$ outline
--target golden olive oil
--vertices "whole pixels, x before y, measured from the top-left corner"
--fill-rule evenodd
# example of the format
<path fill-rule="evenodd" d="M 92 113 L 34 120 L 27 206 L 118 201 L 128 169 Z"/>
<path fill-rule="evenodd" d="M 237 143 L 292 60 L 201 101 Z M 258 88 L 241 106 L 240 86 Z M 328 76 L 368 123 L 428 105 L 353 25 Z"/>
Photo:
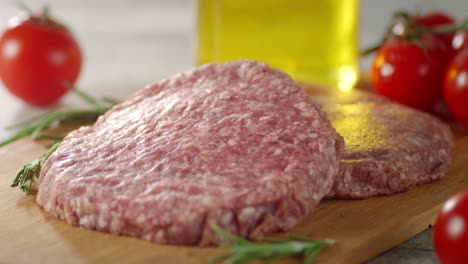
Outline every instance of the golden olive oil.
<path fill-rule="evenodd" d="M 198 0 L 197 10 L 196 55 L 198 64 L 214 62 L 222 62 L 237 59 L 253 59 L 265 62 L 276 68 L 284 70 L 297 80 L 339 87 L 344 90 L 350 89 L 357 82 L 358 70 L 357 25 L 359 4 L 359 0 Z"/>

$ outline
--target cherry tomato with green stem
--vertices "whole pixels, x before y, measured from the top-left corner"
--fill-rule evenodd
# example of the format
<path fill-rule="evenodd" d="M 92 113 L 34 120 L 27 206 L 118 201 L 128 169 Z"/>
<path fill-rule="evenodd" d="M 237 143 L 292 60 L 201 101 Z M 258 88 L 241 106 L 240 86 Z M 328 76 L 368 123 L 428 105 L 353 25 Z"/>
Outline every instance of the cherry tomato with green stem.
<path fill-rule="evenodd" d="M 57 22 L 46 13 L 40 16 L 15 17 L 11 19 L 7 28 L 0 37 L 0 78 L 7 89 L 15 96 L 32 105 L 39 106 L 48 106 L 58 101 L 68 90 L 65 83 L 73 84 L 77 81 L 82 65 L 82 56 L 80 47 L 71 32 L 63 25 Z"/>
<path fill-rule="evenodd" d="M 441 11 L 435 11 L 435 10 L 424 14 L 412 17 L 413 21 L 418 24 L 431 29 L 439 26 L 448 25 L 452 25 L 456 23 L 456 21 L 453 17 L 446 13 Z M 454 33 L 449 33 L 436 36 L 439 39 L 447 46 L 449 53 L 453 56 L 452 44 Z"/>
<path fill-rule="evenodd" d="M 442 96 L 442 87 L 445 68 L 447 64 L 447 58 L 445 57 L 446 47 L 441 41 L 431 35 L 424 35 L 415 41 L 409 41 L 398 38 L 390 38 L 381 46 L 377 53 L 372 67 L 371 76 L 371 83 L 375 92 L 397 102 L 420 110 L 427 111 L 431 109 L 434 105 Z"/>

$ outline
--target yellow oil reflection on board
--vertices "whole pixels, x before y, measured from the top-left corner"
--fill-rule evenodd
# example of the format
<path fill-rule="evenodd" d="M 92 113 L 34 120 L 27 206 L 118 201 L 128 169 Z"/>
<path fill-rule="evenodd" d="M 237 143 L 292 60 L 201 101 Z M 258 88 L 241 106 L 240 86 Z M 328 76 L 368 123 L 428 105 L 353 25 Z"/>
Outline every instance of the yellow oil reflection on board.
<path fill-rule="evenodd" d="M 330 120 L 332 124 L 343 137 L 348 151 L 369 151 L 377 149 L 384 149 L 390 146 L 387 140 L 387 134 L 384 125 L 374 119 L 372 111 L 374 108 L 374 103 L 369 102 L 367 103 L 360 102 L 358 103 L 342 104 L 330 105 L 329 109 L 325 106 L 325 110 L 329 115 Z"/>

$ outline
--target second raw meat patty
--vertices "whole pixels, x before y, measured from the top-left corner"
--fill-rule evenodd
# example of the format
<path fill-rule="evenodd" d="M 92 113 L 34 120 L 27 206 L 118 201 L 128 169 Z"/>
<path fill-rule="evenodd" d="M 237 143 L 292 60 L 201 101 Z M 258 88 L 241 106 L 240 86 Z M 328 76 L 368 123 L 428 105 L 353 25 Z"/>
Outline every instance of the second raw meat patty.
<path fill-rule="evenodd" d="M 308 91 L 327 113 L 333 125 L 344 138 L 346 145 L 346 149 L 342 156 L 339 173 L 332 189 L 326 198 L 365 198 L 378 195 L 386 195 L 409 190 L 420 184 L 432 181 L 442 177 L 446 174 L 452 158 L 453 136 L 450 127 L 432 115 L 397 104 L 376 95 L 356 90 L 345 93 L 341 93 L 334 90 L 311 86 L 307 86 Z"/>

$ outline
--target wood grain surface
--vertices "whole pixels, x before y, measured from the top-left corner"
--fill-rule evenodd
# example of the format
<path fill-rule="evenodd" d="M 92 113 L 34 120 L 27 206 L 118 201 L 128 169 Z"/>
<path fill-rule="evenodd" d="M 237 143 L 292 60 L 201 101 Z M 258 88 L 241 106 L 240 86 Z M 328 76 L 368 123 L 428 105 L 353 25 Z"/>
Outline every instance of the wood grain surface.
<path fill-rule="evenodd" d="M 34 195 L 26 196 L 18 189 L 10 188 L 10 184 L 17 170 L 25 163 L 39 156 L 44 150 L 41 145 L 27 138 L 0 149 L 0 263 L 191 263 L 207 263 L 208 257 L 221 253 L 223 249 L 215 248 L 181 247 L 159 245 L 128 237 L 119 237 L 99 232 L 86 230 L 71 226 L 48 215 L 35 204 Z M 357 263 L 365 261 L 410 238 L 422 231 L 432 224 L 442 202 L 456 192 L 468 187 L 468 134 L 456 126 L 452 126 L 456 137 L 453 162 L 446 178 L 435 182 L 423 185 L 409 192 L 394 195 L 363 200 L 339 200 L 322 202 L 317 209 L 291 232 L 315 238 L 330 238 L 338 242 L 320 254 L 316 263 Z M 289 258 L 277 263 L 301 263 L 299 259 Z"/>

